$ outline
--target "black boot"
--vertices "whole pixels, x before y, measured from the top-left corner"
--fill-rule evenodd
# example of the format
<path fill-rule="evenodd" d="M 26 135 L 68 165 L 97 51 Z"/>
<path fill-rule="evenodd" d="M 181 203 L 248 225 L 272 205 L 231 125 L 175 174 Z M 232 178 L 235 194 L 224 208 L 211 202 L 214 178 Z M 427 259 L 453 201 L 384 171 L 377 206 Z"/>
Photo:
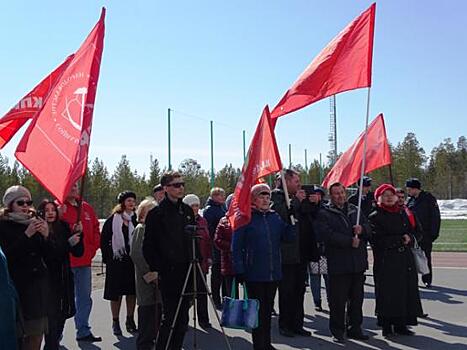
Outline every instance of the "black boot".
<path fill-rule="evenodd" d="M 119 320 L 117 319 L 113 319 L 112 330 L 114 335 L 118 336 L 122 335 L 122 331 L 119 324 Z"/>
<path fill-rule="evenodd" d="M 128 333 L 135 333 L 137 332 L 137 328 L 133 318 L 133 316 L 127 316 L 125 326 L 126 324 L 126 329 Z"/>
<path fill-rule="evenodd" d="M 382 333 L 383 337 L 387 337 L 393 335 L 394 335 L 393 329 L 392 325 L 384 325 L 383 328 Z"/>
<path fill-rule="evenodd" d="M 411 336 L 415 334 L 415 333 L 407 328 L 407 326 L 395 326 L 394 328 L 394 332 L 401 335 Z"/>

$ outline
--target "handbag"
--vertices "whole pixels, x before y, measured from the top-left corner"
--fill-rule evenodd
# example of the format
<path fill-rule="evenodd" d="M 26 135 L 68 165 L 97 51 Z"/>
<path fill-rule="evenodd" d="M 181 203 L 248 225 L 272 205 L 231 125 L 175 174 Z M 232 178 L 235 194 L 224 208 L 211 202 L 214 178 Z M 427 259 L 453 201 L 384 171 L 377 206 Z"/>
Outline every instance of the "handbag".
<path fill-rule="evenodd" d="M 416 268 L 418 273 L 422 275 L 430 274 L 430 270 L 429 270 L 427 258 L 424 251 L 421 249 L 415 237 L 413 237 L 414 239 L 414 247 L 411 248 L 412 253 L 414 257 Z"/>
<path fill-rule="evenodd" d="M 322 256 L 321 255 L 318 262 L 311 261 L 309 265 L 310 267 L 310 273 L 316 275 L 327 275 L 327 261 L 326 257 Z"/>
<path fill-rule="evenodd" d="M 259 300 L 255 299 L 249 299 L 248 297 L 246 285 L 243 283 L 244 295 L 244 299 L 236 299 L 236 282 L 234 277 L 231 292 L 231 297 L 224 297 L 223 302 L 221 320 L 221 325 L 226 328 L 245 329 L 253 329 L 258 327 L 258 320 Z"/>

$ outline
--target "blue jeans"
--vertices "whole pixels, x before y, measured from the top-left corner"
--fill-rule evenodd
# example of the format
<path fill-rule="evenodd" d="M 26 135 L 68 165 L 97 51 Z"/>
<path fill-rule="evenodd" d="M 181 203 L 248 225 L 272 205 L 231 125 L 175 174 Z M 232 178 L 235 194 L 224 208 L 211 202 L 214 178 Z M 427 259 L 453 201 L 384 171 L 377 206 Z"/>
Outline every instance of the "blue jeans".
<path fill-rule="evenodd" d="M 92 306 L 91 291 L 91 267 L 76 267 L 72 269 L 74 277 L 75 299 L 76 313 L 74 319 L 77 333 L 75 337 L 79 338 L 87 336 L 91 334 L 91 328 L 89 325 L 89 318 Z"/>
<path fill-rule="evenodd" d="M 328 297 L 328 275 L 314 274 L 309 273 L 309 278 L 310 288 L 313 296 L 313 300 L 316 307 L 321 306 L 321 277 L 322 275 L 325 282 L 325 284 L 327 299 Z"/>

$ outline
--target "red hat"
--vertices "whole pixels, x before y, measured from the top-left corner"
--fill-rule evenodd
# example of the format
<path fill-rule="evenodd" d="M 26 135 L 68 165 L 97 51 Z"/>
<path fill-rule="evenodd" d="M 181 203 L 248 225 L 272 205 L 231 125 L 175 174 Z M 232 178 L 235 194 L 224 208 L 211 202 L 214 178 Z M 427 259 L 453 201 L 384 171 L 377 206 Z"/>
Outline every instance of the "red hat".
<path fill-rule="evenodd" d="M 394 194 L 396 194 L 396 188 L 390 184 L 381 184 L 375 191 L 375 199 L 377 200 L 385 191 L 389 190 Z"/>

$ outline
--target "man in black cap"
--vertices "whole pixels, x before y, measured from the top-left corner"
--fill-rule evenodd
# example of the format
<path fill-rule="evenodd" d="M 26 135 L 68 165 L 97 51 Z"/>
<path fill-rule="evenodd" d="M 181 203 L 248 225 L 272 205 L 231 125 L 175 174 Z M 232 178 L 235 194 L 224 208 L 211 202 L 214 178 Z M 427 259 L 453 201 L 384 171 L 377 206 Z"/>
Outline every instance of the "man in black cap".
<path fill-rule="evenodd" d="M 361 204 L 361 210 L 366 219 L 373 210 L 373 204 L 375 200 L 373 191 L 372 193 L 371 190 L 372 180 L 369 176 L 364 176 L 363 179 L 362 195 Z M 358 207 L 358 203 L 360 184 L 360 179 L 357 183 L 358 188 L 357 192 L 353 195 L 349 197 L 348 202 Z"/>
<path fill-rule="evenodd" d="M 421 224 L 423 231 L 423 238 L 420 245 L 427 257 L 430 273 L 422 276 L 422 280 L 426 287 L 430 289 L 432 282 L 432 268 L 431 255 L 433 242 L 438 238 L 439 234 L 441 221 L 439 208 L 436 199 L 432 194 L 421 189 L 421 182 L 416 178 L 412 178 L 406 181 L 406 186 L 409 199 L 407 205 L 417 216 L 417 218 Z"/>

